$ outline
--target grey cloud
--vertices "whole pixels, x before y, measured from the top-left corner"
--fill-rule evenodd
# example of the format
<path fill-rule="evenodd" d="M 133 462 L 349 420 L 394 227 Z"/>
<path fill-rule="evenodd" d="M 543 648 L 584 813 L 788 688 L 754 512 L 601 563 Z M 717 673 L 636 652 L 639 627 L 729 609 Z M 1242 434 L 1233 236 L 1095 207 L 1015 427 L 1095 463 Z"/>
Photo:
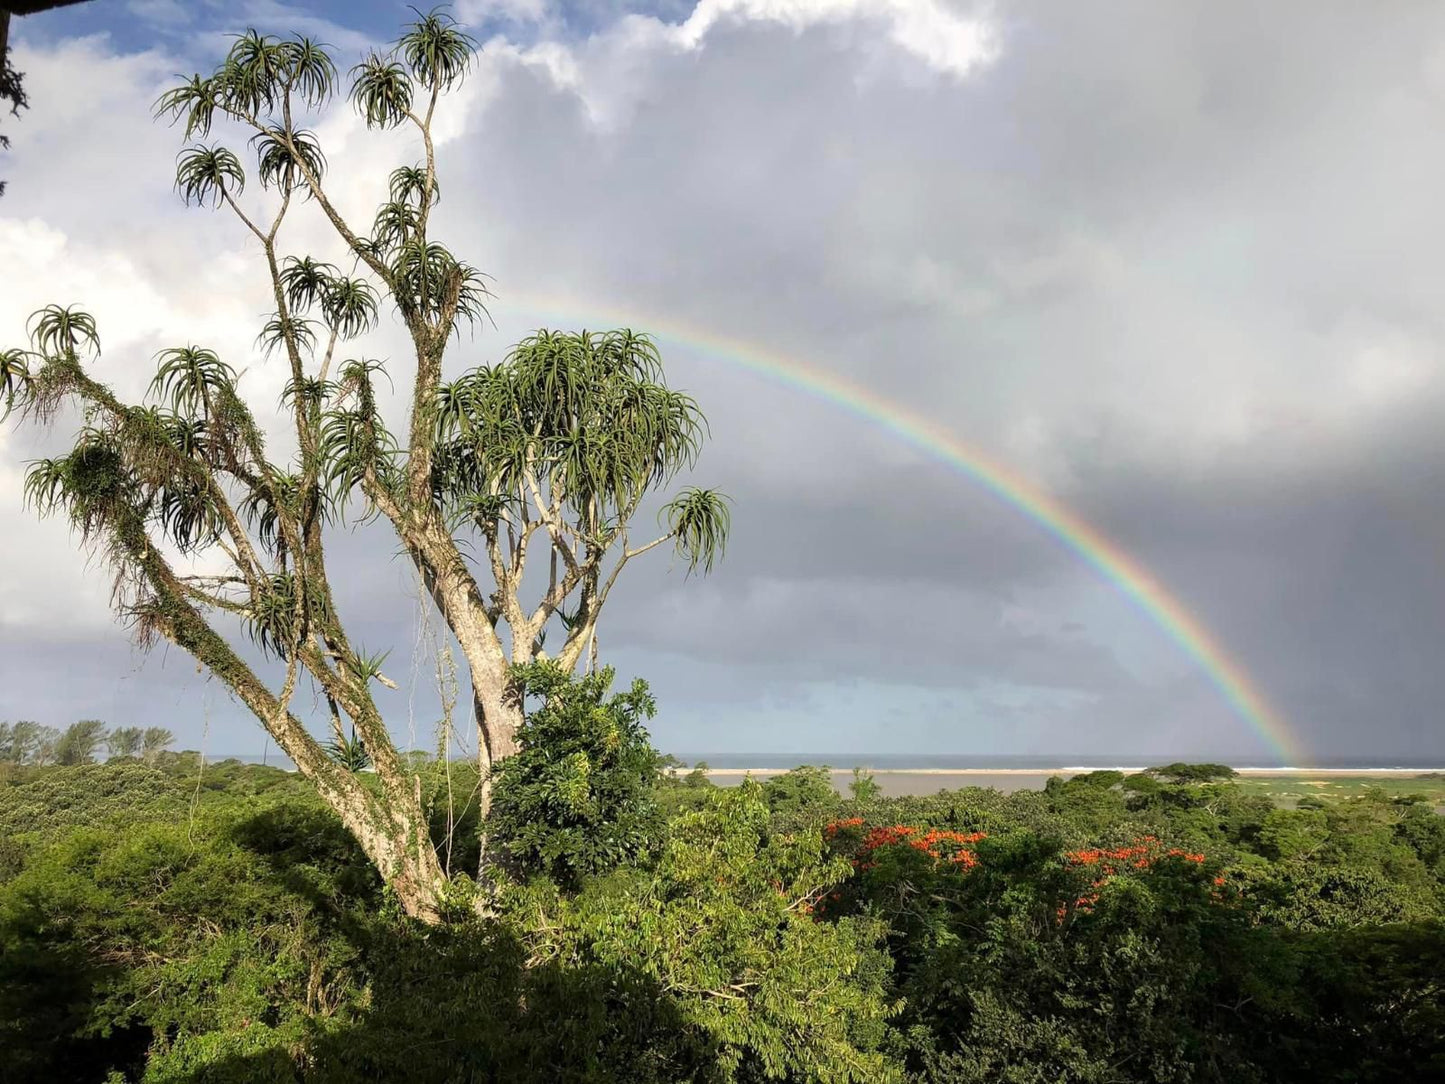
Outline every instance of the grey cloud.
<path fill-rule="evenodd" d="M 498 330 L 455 350 L 450 365 L 496 359 L 552 297 L 663 318 L 809 362 L 887 395 L 1054 491 L 1165 582 L 1219 637 L 1317 752 L 1445 751 L 1434 708 L 1445 692 L 1434 658 L 1445 636 L 1440 440 L 1444 215 L 1445 9 L 1401 3 L 1389 15 L 1352 3 L 1061 5 L 999 4 L 1003 47 L 997 62 L 962 81 L 932 76 L 902 53 L 881 65 L 846 30 L 722 22 L 693 53 L 648 46 L 601 18 L 595 37 L 567 42 L 583 81 L 579 92 L 495 49 L 482 63 L 494 86 L 444 153 L 440 231 L 457 251 L 496 276 Z M 743 721 L 790 704 L 814 747 L 830 722 L 807 718 L 810 682 L 921 688 L 1013 746 L 1186 749 L 1221 755 L 1259 751 L 1208 681 L 1170 641 L 1056 541 L 966 479 L 843 412 L 685 347 L 668 346 L 669 375 L 699 396 L 715 431 L 692 481 L 719 485 L 737 499 L 735 542 L 714 580 L 684 584 L 662 556 L 628 572 L 602 638 L 686 716 L 728 710 Z M 407 645 L 405 569 L 387 570 L 384 544 L 367 534 L 337 545 L 349 601 L 376 641 Z M 957 731 L 908 731 L 944 749 Z M 873 728 L 881 749 L 897 722 Z"/>

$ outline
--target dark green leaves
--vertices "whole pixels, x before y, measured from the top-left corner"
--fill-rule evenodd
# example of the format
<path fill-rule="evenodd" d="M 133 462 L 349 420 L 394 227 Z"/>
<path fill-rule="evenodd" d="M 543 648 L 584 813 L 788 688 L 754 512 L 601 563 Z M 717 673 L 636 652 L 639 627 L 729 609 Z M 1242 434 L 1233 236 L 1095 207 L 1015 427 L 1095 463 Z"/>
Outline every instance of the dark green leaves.
<path fill-rule="evenodd" d="M 351 73 L 353 84 L 349 97 L 370 128 L 395 128 L 404 121 L 411 107 L 413 91 L 411 79 L 400 64 L 372 54 L 354 68 Z"/>
<path fill-rule="evenodd" d="M 225 390 L 234 387 L 235 372 L 210 349 L 190 345 L 161 351 L 158 356 L 160 363 L 147 393 L 167 404 L 176 414 L 189 416 L 208 413 L 210 403 L 214 403 Z"/>
<path fill-rule="evenodd" d="M 23 401 L 30 388 L 32 378 L 28 367 L 26 351 L 13 348 L 0 351 L 0 421 L 7 417 L 17 401 Z"/>
<path fill-rule="evenodd" d="M 701 564 L 705 573 L 711 572 L 715 560 L 723 555 L 730 529 L 729 498 L 715 490 L 690 487 L 663 508 L 663 514 L 674 537 L 676 553 L 688 560 L 690 572 Z"/>
<path fill-rule="evenodd" d="M 415 80 L 428 89 L 450 90 L 462 79 L 469 67 L 476 41 L 457 29 L 455 19 L 435 9 L 414 23 L 398 43 L 398 50 Z"/>
<path fill-rule="evenodd" d="M 400 167 L 392 172 L 389 181 L 389 189 L 392 202 L 398 204 L 414 204 L 419 207 L 423 205 L 427 185 L 426 170 L 424 166 L 417 165 Z M 431 205 L 440 201 L 440 189 L 434 176 L 431 183 Z"/>
<path fill-rule="evenodd" d="M 239 161 L 233 152 L 221 146 L 209 147 L 198 145 L 182 152 L 178 159 L 176 186 L 186 204 L 202 205 L 209 202 L 218 207 L 225 195 L 238 196 L 244 188 L 245 176 Z"/>
<path fill-rule="evenodd" d="M 625 330 L 605 333 L 540 331 L 515 346 L 503 366 L 477 368 L 439 389 L 438 425 L 441 441 L 457 440 L 475 449 L 487 491 L 518 493 L 526 464 L 576 512 L 595 517 L 594 529 L 617 513 L 629 512 L 647 488 L 662 483 L 693 462 L 705 424 L 692 398 L 662 385 L 660 359 L 649 338 Z"/>
<path fill-rule="evenodd" d="M 38 352 L 48 358 L 75 357 L 83 345 L 95 355 L 99 355 L 100 345 L 94 317 L 72 306 L 49 305 L 33 315 L 27 325 L 33 345 Z"/>
<path fill-rule="evenodd" d="M 274 126 L 253 136 L 250 142 L 258 148 L 259 177 L 263 187 L 279 187 L 283 192 L 303 187 L 311 194 L 310 181 L 320 182 L 325 170 L 325 158 L 313 133 L 306 130 L 287 130 L 280 126 Z"/>

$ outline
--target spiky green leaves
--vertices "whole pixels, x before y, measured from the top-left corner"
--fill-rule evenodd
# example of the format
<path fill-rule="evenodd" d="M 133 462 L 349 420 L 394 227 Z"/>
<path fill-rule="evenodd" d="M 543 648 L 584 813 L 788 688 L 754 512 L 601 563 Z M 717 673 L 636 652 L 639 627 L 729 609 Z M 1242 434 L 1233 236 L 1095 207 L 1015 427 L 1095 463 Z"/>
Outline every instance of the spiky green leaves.
<path fill-rule="evenodd" d="M 73 306 L 49 305 L 34 314 L 26 324 L 34 349 L 46 358 L 77 357 L 82 346 L 98 356 L 101 347 L 94 317 Z"/>
<path fill-rule="evenodd" d="M 209 203 L 218 207 L 225 195 L 236 196 L 243 190 L 245 181 L 244 172 L 237 157 L 225 147 L 197 145 L 183 150 L 178 157 L 175 187 L 181 194 L 185 205 Z"/>
<path fill-rule="evenodd" d="M 352 81 L 351 100 L 369 127 L 395 127 L 404 121 L 412 107 L 415 85 L 438 92 L 454 89 L 466 74 L 476 47 L 476 41 L 459 30 L 455 21 L 437 9 L 413 22 L 389 55 L 372 54 L 351 70 Z"/>
<path fill-rule="evenodd" d="M 389 190 L 392 202 L 396 204 L 414 204 L 419 207 L 423 204 L 427 186 L 427 172 L 424 166 L 416 165 L 400 167 L 393 171 L 389 179 Z M 440 200 L 440 188 L 434 176 L 431 182 L 431 191 L 430 204 L 435 205 Z"/>
<path fill-rule="evenodd" d="M 225 391 L 233 387 L 236 376 L 235 371 L 213 351 L 205 348 L 190 345 L 183 347 L 166 349 L 157 354 L 160 363 L 148 389 L 148 395 L 165 403 L 178 415 L 193 416 L 206 414 Z"/>
<path fill-rule="evenodd" d="M 251 138 L 250 143 L 257 148 L 259 171 L 258 175 L 263 187 L 276 187 L 285 193 L 302 187 L 312 194 L 310 181 L 319 182 L 325 171 L 325 158 L 313 133 L 306 130 L 288 130 L 280 126 L 273 126 Z"/>
<path fill-rule="evenodd" d="M 368 126 L 374 128 L 392 128 L 402 123 L 411 109 L 413 90 L 412 82 L 402 65 L 373 53 L 351 70 L 353 85 L 349 96 Z"/>
<path fill-rule="evenodd" d="M 294 317 L 316 306 L 320 308 L 327 326 L 337 331 L 343 339 L 352 338 L 374 328 L 378 317 L 378 301 L 375 289 L 364 280 L 340 276 L 333 265 L 308 258 L 288 257 L 280 275 L 286 305 Z"/>
<path fill-rule="evenodd" d="M 472 449 L 486 485 L 474 488 L 475 478 L 457 477 L 465 487 L 450 494 L 454 498 L 477 492 L 519 493 L 528 469 L 575 512 L 593 517 L 592 532 L 618 513 L 629 513 L 646 488 L 662 483 L 693 462 L 706 425 L 693 399 L 664 385 L 657 348 L 648 337 L 624 330 L 604 333 L 540 331 L 517 344 L 502 366 L 476 369 L 440 389 L 438 404 L 438 443 Z"/>
<path fill-rule="evenodd" d="M 724 554 L 730 530 L 730 498 L 716 490 L 689 487 L 663 507 L 659 518 L 664 519 L 675 541 L 675 552 L 688 561 L 690 573 L 701 565 L 705 573 L 710 573 L 715 560 Z"/>
<path fill-rule="evenodd" d="M 441 244 L 424 242 L 409 235 L 397 251 L 390 270 L 396 304 L 404 317 L 416 317 L 435 322 L 451 313 L 453 329 L 459 329 L 462 322 L 473 324 L 487 316 L 485 300 L 490 294 L 479 272 L 474 267 L 459 262 Z"/>
<path fill-rule="evenodd" d="M 173 123 L 185 119 L 185 137 L 208 134 L 218 111 L 237 118 L 257 118 L 274 108 L 288 91 L 308 107 L 320 108 L 336 89 L 337 72 L 333 61 L 320 44 L 301 35 L 284 41 L 252 30 L 238 37 L 217 70 L 206 78 L 195 73 L 187 82 L 164 93 L 156 102 L 156 115 L 168 115 Z"/>
<path fill-rule="evenodd" d="M 378 484 L 389 489 L 395 483 L 395 464 L 399 449 L 377 413 L 374 374 L 386 375 L 381 362 L 368 359 L 352 359 L 343 364 L 338 389 L 343 405 L 326 413 L 322 421 L 320 448 L 328 489 L 337 507 L 343 507 L 353 493 L 360 491 L 368 477 L 375 478 Z M 369 498 L 365 504 L 368 516 L 375 510 Z"/>
<path fill-rule="evenodd" d="M 293 644 L 304 637 L 304 630 L 297 630 L 296 581 L 289 573 L 279 573 L 271 576 L 258 593 L 252 597 L 244 625 L 248 636 L 264 654 L 283 659 L 289 658 Z M 301 616 L 308 625 L 329 623 L 334 619 L 324 608 L 322 599 L 317 592 L 307 592 L 308 611 Z"/>
<path fill-rule="evenodd" d="M 207 77 L 193 75 L 190 80 L 164 93 L 156 103 L 156 114 L 169 116 L 173 124 L 184 119 L 186 138 L 208 135 L 218 113 L 263 128 L 251 141 L 257 145 L 260 181 L 264 187 L 278 186 L 287 192 L 303 185 L 309 178 L 319 179 L 326 163 L 313 135 L 290 124 L 290 107 L 294 103 L 318 109 L 336 88 L 336 68 L 323 46 L 305 36 L 282 40 L 251 31 L 239 36 L 216 71 Z M 225 194 L 238 195 L 244 184 L 244 175 L 235 154 L 223 147 L 197 146 L 184 150 L 178 164 L 176 184 L 187 204 L 219 203 Z M 279 109 L 286 123 L 266 125 L 266 117 Z"/>
<path fill-rule="evenodd" d="M 17 347 L 0 351 L 0 420 L 4 420 L 19 402 L 23 402 L 28 396 L 31 386 L 32 379 L 27 360 L 27 353 Z"/>
<path fill-rule="evenodd" d="M 449 90 L 459 83 L 468 69 L 477 44 L 474 39 L 457 29 L 456 21 L 437 8 L 413 23 L 398 43 L 398 51 L 418 83 L 429 89 Z"/>

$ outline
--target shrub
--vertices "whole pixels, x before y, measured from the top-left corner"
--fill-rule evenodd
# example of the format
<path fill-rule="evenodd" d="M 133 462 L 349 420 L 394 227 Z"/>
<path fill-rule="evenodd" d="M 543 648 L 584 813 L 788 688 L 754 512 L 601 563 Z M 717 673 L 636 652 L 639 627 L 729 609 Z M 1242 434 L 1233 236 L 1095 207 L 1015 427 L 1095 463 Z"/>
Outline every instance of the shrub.
<path fill-rule="evenodd" d="M 632 861 L 658 847 L 663 825 L 656 797 L 659 774 L 658 756 L 649 743 L 643 720 L 652 717 L 656 708 L 645 683 L 638 679 L 628 692 L 607 697 L 615 673 L 610 667 L 577 680 L 563 673 L 553 664 L 543 663 L 520 669 L 528 694 L 543 697 L 543 705 L 527 716 L 520 730 L 521 751 L 495 765 L 492 809 L 487 824 L 489 836 L 524 873 L 543 873 L 571 887 L 582 879 Z"/>

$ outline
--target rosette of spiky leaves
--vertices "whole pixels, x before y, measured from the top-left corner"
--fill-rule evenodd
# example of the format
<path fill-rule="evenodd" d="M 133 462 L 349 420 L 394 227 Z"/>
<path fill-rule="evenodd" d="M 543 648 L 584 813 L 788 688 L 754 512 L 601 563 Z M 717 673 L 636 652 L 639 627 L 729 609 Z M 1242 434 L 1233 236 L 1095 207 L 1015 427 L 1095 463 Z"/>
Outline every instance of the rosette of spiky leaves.
<path fill-rule="evenodd" d="M 237 512 L 255 533 L 262 546 L 280 561 L 286 552 L 285 536 L 281 528 L 281 519 L 284 515 L 291 521 L 299 520 L 299 479 L 296 474 L 268 467 L 264 475 L 264 484 L 252 487 L 237 507 Z M 324 503 L 321 511 L 325 515 L 327 509 Z"/>
<path fill-rule="evenodd" d="M 305 314 L 324 297 L 338 271 L 334 265 L 307 257 L 288 256 L 284 260 L 279 276 L 287 309 L 295 315 Z"/>
<path fill-rule="evenodd" d="M 316 338 L 314 323 L 304 318 L 289 314 L 285 316 L 273 315 L 263 327 L 256 340 L 256 344 L 263 350 L 264 355 L 268 358 L 277 350 L 287 347 L 289 342 L 294 342 L 298 350 L 307 353 L 314 351 Z"/>
<path fill-rule="evenodd" d="M 663 507 L 659 516 L 666 524 L 675 541 L 675 553 L 687 560 L 690 573 L 702 565 L 704 573 L 710 573 L 715 561 L 723 555 L 730 530 L 730 498 L 715 489 L 689 487 Z"/>
<path fill-rule="evenodd" d="M 194 74 L 189 81 L 163 94 L 156 104 L 156 115 L 168 115 L 173 123 L 184 119 L 186 138 L 208 134 L 218 111 L 238 119 L 257 120 L 274 109 L 288 91 L 300 102 L 312 108 L 320 108 L 336 89 L 337 73 L 334 63 L 321 44 L 299 35 L 283 40 L 251 30 L 237 37 L 216 71 L 206 77 Z"/>
<path fill-rule="evenodd" d="M 274 573 L 252 596 L 244 624 L 247 635 L 265 655 L 288 659 L 292 644 L 303 638 L 296 628 L 297 613 L 294 577 L 288 573 Z"/>
<path fill-rule="evenodd" d="M 236 391 L 236 371 L 210 349 L 193 345 L 159 351 L 157 371 L 149 386 L 147 396 L 181 419 L 205 421 L 200 430 L 205 442 L 197 445 L 196 458 L 214 466 L 235 471 L 243 469 L 260 457 L 262 445 L 260 433 L 250 412 Z"/>
<path fill-rule="evenodd" d="M 378 318 L 378 301 L 375 289 L 363 279 L 337 276 L 328 282 L 321 298 L 321 309 L 327 325 L 338 333 L 342 339 L 351 339 L 375 328 Z"/>
<path fill-rule="evenodd" d="M 28 396 L 32 386 L 32 378 L 29 367 L 27 351 L 16 348 L 0 351 L 0 420 L 4 420 L 18 403 L 23 403 Z"/>
<path fill-rule="evenodd" d="M 244 190 L 245 176 L 242 166 L 233 152 L 222 146 L 197 145 L 185 149 L 178 155 L 175 186 L 181 194 L 185 204 L 201 206 L 209 202 L 215 207 L 219 206 L 225 196 L 235 197 Z"/>
<path fill-rule="evenodd" d="M 463 78 L 468 69 L 477 46 L 476 41 L 458 29 L 455 20 L 437 8 L 411 24 L 397 44 L 397 50 L 417 83 L 433 91 L 451 90 Z"/>
<path fill-rule="evenodd" d="M 284 192 L 290 192 L 303 187 L 309 195 L 313 192 L 307 181 L 314 179 L 319 182 L 325 172 L 326 160 L 313 132 L 304 129 L 289 131 L 280 125 L 274 125 L 252 137 L 250 141 L 258 153 L 258 176 L 263 188 L 275 187 Z"/>
<path fill-rule="evenodd" d="M 438 444 L 451 464 L 470 452 L 477 465 L 468 472 L 452 471 L 447 502 L 457 508 L 466 499 L 495 494 L 527 497 L 528 473 L 574 517 L 581 534 L 604 547 L 637 506 L 646 491 L 669 481 L 677 472 L 693 464 L 706 424 L 692 398 L 663 384 L 660 358 L 651 338 L 626 330 L 601 333 L 540 331 L 520 342 L 501 366 L 478 368 L 440 389 L 437 414 Z M 672 526 L 690 562 L 708 567 L 724 545 L 729 527 L 724 499 L 711 491 L 690 491 L 679 498 Z"/>
<path fill-rule="evenodd" d="M 365 120 L 369 128 L 392 128 L 404 122 L 411 108 L 414 84 L 400 63 L 373 52 L 351 70 L 352 86 L 350 97 L 357 110 Z"/>
<path fill-rule="evenodd" d="M 392 204 L 403 206 L 415 204 L 418 208 L 423 205 L 427 184 L 427 171 L 423 165 L 401 166 L 392 172 L 389 179 L 389 190 Z M 431 196 L 429 206 L 433 206 L 440 201 L 440 187 L 435 177 L 431 181 Z"/>
<path fill-rule="evenodd" d="M 353 730 L 349 738 L 335 738 L 323 745 L 332 760 L 346 770 L 353 773 L 363 771 L 371 766 L 371 758 L 362 741 Z"/>
<path fill-rule="evenodd" d="M 23 489 L 26 503 L 42 516 L 64 512 L 86 542 L 95 541 L 103 528 L 116 521 L 123 512 L 133 510 L 138 502 L 139 488 L 125 461 L 124 453 L 113 433 L 88 425 L 80 433 L 73 448 L 65 455 L 33 461 L 27 471 Z"/>
<path fill-rule="evenodd" d="M 61 306 L 52 304 L 34 314 L 26 324 L 35 352 L 47 359 L 77 358 L 83 347 L 95 356 L 99 356 L 100 344 L 97 328 L 93 317 L 75 306 Z"/>
<path fill-rule="evenodd" d="M 374 374 L 386 375 L 382 362 L 369 359 L 351 359 L 341 366 L 338 399 L 341 405 L 325 413 L 322 421 L 320 449 L 329 495 L 338 508 L 344 508 L 350 497 L 370 480 L 388 490 L 395 489 L 397 443 L 378 415 L 374 382 Z M 369 497 L 365 499 L 366 517 L 374 513 L 374 503 Z"/>
<path fill-rule="evenodd" d="M 178 415 L 203 416 L 211 412 L 213 404 L 234 384 L 235 371 L 211 349 L 189 345 L 163 350 L 157 355 L 159 363 L 156 374 L 149 385 L 148 395 L 162 402 Z"/>
<path fill-rule="evenodd" d="M 469 265 L 457 261 L 445 247 L 437 243 L 425 243 L 417 236 L 409 235 L 397 247 L 390 269 L 393 292 L 398 309 L 404 318 L 418 317 L 433 322 L 449 308 L 453 315 L 453 327 L 459 329 L 462 321 L 473 324 L 487 315 L 484 299 L 490 295 L 480 272 Z"/>

